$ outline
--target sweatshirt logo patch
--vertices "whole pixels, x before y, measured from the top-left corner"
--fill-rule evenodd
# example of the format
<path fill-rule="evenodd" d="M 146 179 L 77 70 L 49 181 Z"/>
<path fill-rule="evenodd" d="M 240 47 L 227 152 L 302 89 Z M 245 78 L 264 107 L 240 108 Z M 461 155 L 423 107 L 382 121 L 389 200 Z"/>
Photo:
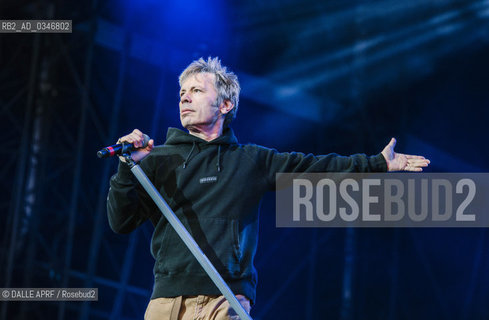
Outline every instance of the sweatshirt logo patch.
<path fill-rule="evenodd" d="M 200 184 L 211 183 L 217 182 L 217 176 L 210 176 L 208 177 L 204 177 L 199 179 Z"/>

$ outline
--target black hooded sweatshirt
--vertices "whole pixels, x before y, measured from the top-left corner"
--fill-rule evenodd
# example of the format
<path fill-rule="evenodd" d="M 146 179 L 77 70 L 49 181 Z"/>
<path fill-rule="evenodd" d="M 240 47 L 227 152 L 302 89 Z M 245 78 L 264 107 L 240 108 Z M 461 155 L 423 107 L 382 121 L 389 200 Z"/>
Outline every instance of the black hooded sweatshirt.
<path fill-rule="evenodd" d="M 275 190 L 275 174 L 282 172 L 363 172 L 386 171 L 386 162 L 381 154 L 370 157 L 360 154 L 345 157 L 334 154 L 320 156 L 298 153 L 280 153 L 276 150 L 249 144 L 244 145 L 238 144 L 232 129 L 225 130 L 219 138 L 209 142 L 175 128 L 169 128 L 165 144 L 154 148 L 152 152 L 139 163 L 141 167 L 230 287 L 235 294 L 243 294 L 253 302 L 256 294 L 257 274 L 253 264 L 258 238 L 258 222 L 260 201 L 265 192 Z M 107 204 L 109 224 L 113 231 L 119 233 L 129 233 L 149 218 L 155 227 L 151 245 L 151 253 L 155 259 L 154 272 L 155 279 L 152 298 L 192 295 L 217 295 L 221 294 L 194 257 L 136 180 L 125 163 L 120 162 L 117 174 L 111 178 Z"/>

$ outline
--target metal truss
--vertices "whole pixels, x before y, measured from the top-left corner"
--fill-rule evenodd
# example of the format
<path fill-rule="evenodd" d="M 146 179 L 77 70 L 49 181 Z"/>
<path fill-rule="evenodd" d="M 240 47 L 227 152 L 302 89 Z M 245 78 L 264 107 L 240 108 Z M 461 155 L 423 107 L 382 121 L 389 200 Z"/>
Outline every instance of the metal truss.
<path fill-rule="evenodd" d="M 0 118 L 8 120 L 2 133 L 9 151 L 1 151 L 3 162 L 1 192 L 6 196 L 0 203 L 6 223 L 2 233 L 0 282 L 2 287 L 98 287 L 101 303 L 41 303 L 1 304 L 0 319 L 74 319 L 123 319 L 132 313 L 122 308 L 126 306 L 136 314 L 141 313 L 139 300 L 148 301 L 150 284 L 142 288 L 131 283 L 136 246 L 139 240 L 148 242 L 151 232 L 145 227 L 132 235 L 122 247 L 127 248 L 121 269 L 118 255 L 112 252 L 121 240 L 108 231 L 105 215 L 105 203 L 110 175 L 115 171 L 116 161 L 101 162 L 95 156 L 96 149 L 115 141 L 121 104 L 124 88 L 126 57 L 121 55 L 117 89 L 113 97 L 111 113 L 107 114 L 99 108 L 108 101 L 97 101 L 93 91 L 93 73 L 94 41 L 97 18 L 94 4 L 93 15 L 87 19 L 88 30 L 65 37 L 55 34 L 36 34 L 31 36 L 1 39 L 2 60 L 9 63 L 1 67 Z M 99 264 L 101 255 L 108 264 Z M 19 52 L 28 52 L 28 61 L 24 55 Z"/>

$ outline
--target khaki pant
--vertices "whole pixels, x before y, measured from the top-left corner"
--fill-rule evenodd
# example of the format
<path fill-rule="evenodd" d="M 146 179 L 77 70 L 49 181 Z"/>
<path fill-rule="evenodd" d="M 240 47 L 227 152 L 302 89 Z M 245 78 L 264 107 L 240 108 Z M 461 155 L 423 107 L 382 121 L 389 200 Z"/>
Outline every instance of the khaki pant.
<path fill-rule="evenodd" d="M 201 295 L 197 296 L 166 298 L 159 298 L 150 300 L 145 313 L 144 319 L 147 320 L 239 320 L 239 317 L 230 306 L 224 296 L 212 296 Z M 236 297 L 243 307 L 249 313 L 251 308 L 249 300 L 245 297 L 241 295 L 236 295 Z"/>

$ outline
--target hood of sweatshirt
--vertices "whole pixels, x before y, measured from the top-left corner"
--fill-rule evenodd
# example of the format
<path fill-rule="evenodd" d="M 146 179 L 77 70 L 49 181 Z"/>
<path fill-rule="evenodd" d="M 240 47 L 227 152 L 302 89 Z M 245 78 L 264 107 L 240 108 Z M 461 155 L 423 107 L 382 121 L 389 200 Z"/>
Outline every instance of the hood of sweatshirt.
<path fill-rule="evenodd" d="M 237 144 L 237 140 L 232 129 L 230 128 L 224 130 L 223 134 L 219 137 L 211 141 L 207 141 L 176 128 L 169 128 L 167 132 L 167 137 L 165 145 L 196 144 L 201 145 L 226 145 Z"/>
<path fill-rule="evenodd" d="M 184 170 L 189 162 L 195 150 L 197 149 L 197 153 L 199 152 L 200 148 L 206 146 L 213 145 L 217 146 L 217 158 L 216 167 L 218 172 L 222 171 L 221 170 L 221 146 L 226 145 L 237 145 L 237 140 L 232 129 L 230 128 L 225 129 L 222 135 L 215 139 L 211 141 L 207 141 L 195 136 L 176 128 L 169 128 L 167 132 L 167 139 L 164 145 L 171 146 L 192 145 L 192 146 L 186 157 L 183 166 Z"/>

